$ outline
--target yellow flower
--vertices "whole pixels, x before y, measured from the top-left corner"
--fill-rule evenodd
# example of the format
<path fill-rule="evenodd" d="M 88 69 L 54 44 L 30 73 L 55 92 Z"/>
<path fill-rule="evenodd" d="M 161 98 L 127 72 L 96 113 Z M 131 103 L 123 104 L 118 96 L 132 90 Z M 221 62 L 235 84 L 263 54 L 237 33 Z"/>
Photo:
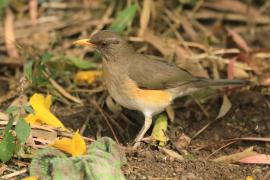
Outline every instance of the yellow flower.
<path fill-rule="evenodd" d="M 38 180 L 38 177 L 36 176 L 31 176 L 27 177 L 22 179 L 23 180 Z"/>
<path fill-rule="evenodd" d="M 92 84 L 94 81 L 95 83 L 96 78 L 100 77 L 102 74 L 102 72 L 100 71 L 79 71 L 75 76 L 75 81 L 77 84 L 81 84 L 85 83 Z"/>
<path fill-rule="evenodd" d="M 49 125 L 53 127 L 59 127 L 65 129 L 66 129 L 60 120 L 53 114 L 49 111 L 52 101 L 52 96 L 50 95 L 48 95 L 45 97 L 41 94 L 36 93 L 31 97 L 29 102 L 32 107 L 34 110 L 35 114 L 29 114 L 25 119 L 27 123 L 33 124 L 44 123 Z"/>
<path fill-rule="evenodd" d="M 77 132 L 73 135 L 72 139 L 68 138 L 64 138 L 58 139 L 51 145 L 63 151 L 72 155 L 73 156 L 78 156 L 84 154 L 86 151 L 86 145 L 84 140 L 81 135 Z"/>

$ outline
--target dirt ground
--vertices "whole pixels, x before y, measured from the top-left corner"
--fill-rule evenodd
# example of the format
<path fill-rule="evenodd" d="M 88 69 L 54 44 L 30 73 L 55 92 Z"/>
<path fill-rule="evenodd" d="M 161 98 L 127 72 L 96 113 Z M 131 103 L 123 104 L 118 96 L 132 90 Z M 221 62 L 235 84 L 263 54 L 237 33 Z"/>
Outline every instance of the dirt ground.
<path fill-rule="evenodd" d="M 74 130 L 80 129 L 84 137 L 95 139 L 99 137 L 107 136 L 119 141 L 125 152 L 127 163 L 122 169 L 127 179 L 170 179 L 193 180 L 251 180 L 247 177 L 251 175 L 254 180 L 260 180 L 270 173 L 270 165 L 264 164 L 224 163 L 213 162 L 216 158 L 244 151 L 248 148 L 253 147 L 255 152 L 270 155 L 270 141 L 246 140 L 235 140 L 239 138 L 261 137 L 269 138 L 270 132 L 270 39 L 270 3 L 265 0 L 253 1 L 220 0 L 216 1 L 206 0 L 199 1 L 179 0 L 164 1 L 160 0 L 155 0 L 151 7 L 147 6 L 147 0 L 141 1 L 132 0 L 122 1 L 84 0 L 76 2 L 67 0 L 51 1 L 39 1 L 33 0 L 28 2 L 16 3 L 12 1 L 5 7 L 1 18 L 6 22 L 0 25 L 0 113 L 5 111 L 13 101 L 18 99 L 23 95 L 27 100 L 35 93 L 52 94 L 54 101 L 50 111 L 69 128 Z M 91 83 L 79 84 L 74 78 L 78 72 L 87 70 L 92 71 L 100 71 L 102 58 L 91 49 L 75 47 L 72 43 L 79 39 L 89 37 L 93 32 L 104 29 L 109 29 L 116 24 L 123 27 L 120 31 L 134 46 L 137 52 L 148 55 L 152 58 L 164 60 L 174 63 L 186 69 L 195 75 L 215 79 L 224 78 L 245 79 L 251 81 L 251 85 L 230 89 L 226 88 L 215 91 L 204 101 L 190 96 L 177 99 L 172 106 L 175 114 L 174 122 L 169 121 L 167 133 L 169 140 L 165 147 L 181 155 L 185 160 L 176 159 L 167 154 L 157 145 L 145 140 L 137 150 L 130 150 L 136 136 L 142 126 L 144 118 L 140 112 L 132 111 L 118 106 L 112 101 L 108 103 L 108 93 L 103 87 L 100 78 Z M 222 103 L 223 95 L 227 95 L 232 105 L 228 113 L 223 117 L 213 122 L 220 110 Z M 14 164 L 14 158 L 6 165 L 0 165 L 0 173 L 2 166 L 7 174 L 21 170 L 20 166 Z M 18 90 L 21 86 L 19 79 L 28 76 L 26 72 L 31 73 L 27 86 L 19 94 Z M 24 168 L 30 163 L 31 159 L 27 158 L 20 158 Z M 66 95 L 83 100 L 83 105 L 70 99 Z M 118 17 L 120 11 L 128 20 L 122 22 Z M 212 124 L 195 137 L 193 136 L 212 121 Z M 0 140 L 6 124 L 2 123 L 0 127 Z M 129 11 L 131 6 L 136 9 L 133 17 Z M 28 172 L 20 174 L 19 178 L 28 176 Z M 153 125 L 146 135 L 150 137 Z M 74 62 L 74 57 L 76 61 L 83 61 L 83 65 Z M 90 64 L 89 68 L 85 68 L 86 61 Z M 183 136 L 187 139 L 179 141 Z M 192 138 L 189 143 L 185 140 Z M 51 79 L 45 76 L 46 72 Z"/>
<path fill-rule="evenodd" d="M 157 146 L 143 143 L 138 151 L 126 151 L 128 162 L 123 169 L 128 179 L 202 179 L 245 179 L 245 177 L 250 175 L 255 179 L 262 179 L 265 174 L 269 169 L 269 166 L 251 165 L 216 163 L 210 160 L 220 156 L 239 152 L 251 146 L 259 153 L 270 153 L 269 143 L 265 143 L 253 141 L 238 141 L 218 151 L 208 159 L 208 156 L 228 142 L 227 140 L 239 137 L 265 137 L 269 135 L 270 127 L 270 118 L 269 103 L 270 97 L 261 93 L 263 89 L 257 88 L 252 88 L 249 90 L 238 90 L 230 93 L 229 98 L 232 102 L 232 107 L 229 113 L 223 118 L 219 120 L 206 129 L 203 133 L 191 141 L 190 145 L 184 149 L 178 151 L 187 158 L 183 161 L 175 160 L 158 149 Z M 183 133 L 191 137 L 201 128 L 216 116 L 219 110 L 222 100 L 221 94 L 226 92 L 221 92 L 202 105 L 209 113 L 210 117 L 205 116 L 199 106 L 194 101 L 181 99 L 176 100 L 174 104 L 176 117 L 174 122 L 169 124 L 168 135 L 171 141 L 167 146 L 169 149 L 178 150 L 172 143 Z M 124 113 L 135 125 L 127 125 L 122 118 L 117 119 L 117 123 L 127 130 L 121 133 L 115 129 L 118 137 L 121 137 L 121 144 L 131 144 L 141 125 L 139 120 L 144 118 L 138 113 L 125 110 Z M 90 113 L 87 109 L 70 115 L 59 117 L 75 129 L 81 127 L 86 115 Z M 102 127 L 101 134 L 113 137 L 110 130 L 102 118 L 97 113 L 95 118 L 100 119 L 91 122 L 86 132 L 91 137 L 95 137 L 97 133 L 96 122 Z M 55 111 L 59 113 L 60 109 Z M 78 120 L 82 121 L 80 124 Z"/>

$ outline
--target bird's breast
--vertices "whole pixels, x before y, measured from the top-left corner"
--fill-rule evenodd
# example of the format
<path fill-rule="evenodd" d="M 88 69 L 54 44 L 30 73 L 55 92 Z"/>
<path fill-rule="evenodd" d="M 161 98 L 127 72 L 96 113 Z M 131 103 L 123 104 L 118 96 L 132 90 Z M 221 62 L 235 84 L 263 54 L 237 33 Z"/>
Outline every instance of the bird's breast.
<path fill-rule="evenodd" d="M 119 70 L 111 65 L 103 62 L 104 80 L 107 89 L 112 97 L 121 105 L 127 108 L 144 112 L 149 112 L 153 114 L 158 113 L 162 111 L 170 104 L 172 100 L 172 96 L 170 92 L 159 90 L 150 90 L 140 89 L 137 85 L 133 80 L 129 78 L 128 73 L 123 70 Z"/>

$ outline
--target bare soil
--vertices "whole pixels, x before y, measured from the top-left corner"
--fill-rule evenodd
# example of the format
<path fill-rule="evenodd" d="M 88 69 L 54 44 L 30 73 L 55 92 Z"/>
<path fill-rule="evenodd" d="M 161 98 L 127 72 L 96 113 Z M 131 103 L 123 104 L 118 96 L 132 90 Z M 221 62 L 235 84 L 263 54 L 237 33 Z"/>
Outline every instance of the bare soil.
<path fill-rule="evenodd" d="M 232 105 L 230 112 L 223 118 L 214 123 L 201 134 L 191 141 L 190 145 L 185 149 L 178 149 L 173 145 L 177 138 L 183 133 L 190 137 L 217 116 L 222 100 L 222 96 L 218 95 L 202 105 L 211 117 L 205 116 L 198 104 L 191 100 L 178 99 L 174 104 L 176 117 L 174 122 L 169 124 L 168 136 L 170 137 L 170 141 L 166 147 L 179 152 L 186 157 L 184 161 L 175 160 L 162 152 L 154 145 L 143 143 L 137 151 L 126 151 L 128 162 L 123 169 L 128 179 L 212 179 L 245 179 L 245 177 L 250 175 L 255 179 L 262 179 L 265 174 L 269 170 L 269 166 L 216 163 L 210 160 L 217 157 L 242 151 L 246 148 L 253 146 L 256 152 L 270 154 L 269 143 L 253 141 L 239 141 L 220 150 L 215 153 L 208 158 L 208 156 L 221 147 L 227 144 L 225 140 L 242 137 L 265 137 L 269 135 L 270 127 L 270 118 L 269 103 L 270 97 L 261 93 L 262 89 L 257 88 L 249 90 L 245 90 L 233 92 L 229 95 Z M 56 108 L 56 112 L 61 119 L 74 129 L 80 128 L 86 119 L 88 114 L 92 117 L 85 133 L 87 136 L 94 137 L 99 134 L 103 136 L 108 136 L 113 137 L 111 132 L 101 115 L 97 113 L 93 113 L 94 108 L 94 107 L 75 108 L 74 113 L 66 115 L 62 114 L 60 108 Z M 131 146 L 134 138 L 138 132 L 141 126 L 139 119 L 144 119 L 138 112 L 124 110 L 123 114 L 127 116 L 136 126 L 127 124 L 122 118 L 115 118 L 116 123 L 120 125 L 124 129 L 121 133 L 116 126 L 112 125 L 121 143 L 126 146 Z M 104 105 L 104 113 L 114 116 Z"/>

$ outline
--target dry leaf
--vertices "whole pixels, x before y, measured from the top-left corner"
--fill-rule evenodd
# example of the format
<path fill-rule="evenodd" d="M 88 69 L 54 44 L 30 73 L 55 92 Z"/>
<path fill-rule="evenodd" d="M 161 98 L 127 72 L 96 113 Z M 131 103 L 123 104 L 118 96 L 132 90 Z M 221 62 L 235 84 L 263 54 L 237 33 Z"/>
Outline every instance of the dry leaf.
<path fill-rule="evenodd" d="M 270 155 L 262 154 L 256 154 L 249 156 L 242 159 L 238 161 L 238 162 L 250 164 L 266 164 L 270 165 Z"/>
<path fill-rule="evenodd" d="M 232 58 L 229 62 L 227 68 L 227 78 L 230 79 L 234 79 L 234 69 L 233 71 L 234 67 L 234 66 L 236 58 Z"/>
<path fill-rule="evenodd" d="M 238 79 L 245 79 L 249 77 L 249 74 L 242 68 L 235 66 L 233 68 L 233 73 L 235 78 Z"/>
<path fill-rule="evenodd" d="M 14 16 L 10 8 L 6 8 L 5 21 L 4 27 L 5 37 L 5 43 L 8 55 L 13 58 L 18 58 L 19 56 L 19 54 L 15 43 L 16 41 L 16 39 L 14 31 Z"/>
<path fill-rule="evenodd" d="M 8 121 L 9 118 L 7 114 L 0 112 L 0 120 Z"/>
<path fill-rule="evenodd" d="M 185 134 L 183 133 L 182 133 L 179 138 L 178 138 L 176 142 L 174 142 L 174 146 L 175 145 L 177 149 L 186 149 L 189 145 L 191 141 L 191 138 Z"/>
<path fill-rule="evenodd" d="M 245 14 L 249 13 L 249 15 L 254 16 L 260 16 L 260 12 L 256 9 L 243 3 L 243 2 L 235 0 L 221 0 L 217 1 L 209 1 L 211 2 L 204 1 L 202 5 L 202 6 L 207 7 L 208 7 L 221 11 L 228 11 Z"/>
<path fill-rule="evenodd" d="M 213 160 L 215 162 L 223 162 L 230 163 L 240 161 L 242 159 L 246 157 L 250 157 L 249 156 L 257 154 L 257 153 L 253 151 L 253 147 L 249 147 L 251 148 L 246 149 L 242 152 L 237 153 L 229 155 L 223 156 L 220 157 Z"/>
<path fill-rule="evenodd" d="M 114 114 L 119 115 L 121 113 L 122 109 L 120 105 L 114 102 L 112 98 L 109 96 L 107 96 L 106 101 L 105 101 L 107 106 Z"/>
<path fill-rule="evenodd" d="M 32 23 L 33 26 L 35 26 L 37 22 L 38 10 L 38 1 L 36 0 L 29 0 L 29 10 L 30 16 Z"/>
<path fill-rule="evenodd" d="M 138 35 L 139 37 L 143 37 L 145 31 L 148 25 L 151 13 L 151 8 L 152 0 L 144 0 L 143 4 L 143 8 L 140 18 L 140 29 Z"/>
<path fill-rule="evenodd" d="M 166 107 L 166 112 L 168 116 L 170 121 L 173 122 L 174 122 L 175 116 L 175 112 L 172 106 L 173 105 L 170 105 Z"/>
<path fill-rule="evenodd" d="M 232 105 L 230 101 L 226 95 L 224 95 L 223 98 L 223 102 L 220 109 L 218 116 L 215 118 L 218 119 L 224 117 L 230 109 Z"/>
<path fill-rule="evenodd" d="M 246 52 L 247 52 L 247 53 L 251 51 L 251 49 L 246 42 L 236 31 L 229 29 L 228 28 L 229 35 L 232 36 L 233 39 L 236 44 Z"/>
<path fill-rule="evenodd" d="M 165 153 L 174 159 L 182 161 L 183 160 L 184 160 L 183 156 L 182 156 L 178 153 L 172 150 L 165 148 L 160 148 L 163 152 L 164 150 L 164 154 Z"/>

